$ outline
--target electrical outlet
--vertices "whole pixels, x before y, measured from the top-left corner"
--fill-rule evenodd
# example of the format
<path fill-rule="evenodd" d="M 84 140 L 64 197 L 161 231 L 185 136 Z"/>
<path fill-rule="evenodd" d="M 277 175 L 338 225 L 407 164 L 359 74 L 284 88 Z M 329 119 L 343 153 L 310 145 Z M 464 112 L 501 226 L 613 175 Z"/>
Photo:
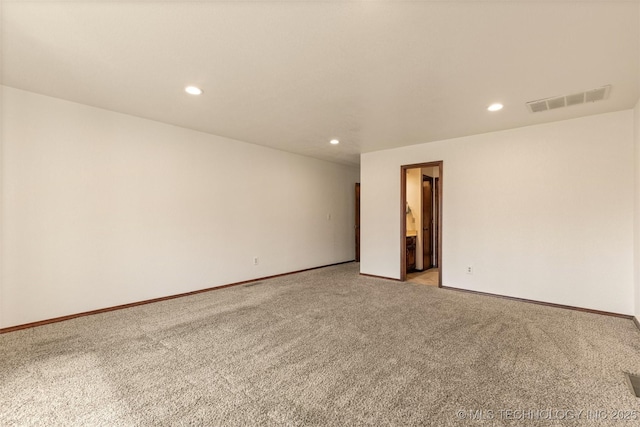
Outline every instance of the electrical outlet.
<path fill-rule="evenodd" d="M 253 264 L 254 266 L 258 265 L 259 261 L 259 259 L 256 255 L 256 257 L 253 257 Z"/>
<path fill-rule="evenodd" d="M 473 266 L 467 266 L 466 269 L 466 273 L 470 275 L 474 274 L 473 273 Z"/>

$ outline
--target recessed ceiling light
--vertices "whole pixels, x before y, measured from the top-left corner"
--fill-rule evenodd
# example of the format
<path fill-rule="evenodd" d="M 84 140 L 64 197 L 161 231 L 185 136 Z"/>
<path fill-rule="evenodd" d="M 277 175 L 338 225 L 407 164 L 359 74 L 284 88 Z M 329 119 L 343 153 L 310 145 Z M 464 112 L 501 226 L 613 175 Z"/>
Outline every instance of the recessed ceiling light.
<path fill-rule="evenodd" d="M 203 93 L 203 92 L 200 88 L 193 86 L 187 86 L 184 91 L 192 95 L 199 95 Z"/>
<path fill-rule="evenodd" d="M 501 110 L 503 107 L 503 105 L 499 103 L 496 103 L 492 104 L 487 108 L 489 112 L 490 111 L 493 112 Z"/>
<path fill-rule="evenodd" d="M 330 142 L 330 144 L 335 145 L 339 144 L 339 140 L 337 139 L 332 139 Z"/>

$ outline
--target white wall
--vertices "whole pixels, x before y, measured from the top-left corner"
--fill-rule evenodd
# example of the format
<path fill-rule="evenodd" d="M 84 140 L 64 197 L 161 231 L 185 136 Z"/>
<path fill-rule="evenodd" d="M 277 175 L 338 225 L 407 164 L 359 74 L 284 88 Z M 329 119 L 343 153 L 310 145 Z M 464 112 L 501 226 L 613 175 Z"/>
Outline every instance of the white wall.
<path fill-rule="evenodd" d="M 363 154 L 361 165 L 362 196 L 361 241 L 361 273 L 400 278 L 399 235 L 400 165 L 443 160 L 443 285 L 529 299 L 626 314 L 633 314 L 634 145 L 633 140 L 633 111 L 618 112 L 559 122 Z M 474 266 L 474 275 L 465 274 L 466 265 Z M 593 170 L 606 170 L 606 174 L 594 174 Z"/>
<path fill-rule="evenodd" d="M 635 296 L 634 301 L 635 309 L 634 314 L 636 319 L 640 321 L 640 98 L 634 109 L 634 131 L 635 153 L 635 228 L 634 239 L 635 255 L 634 259 L 635 271 L 635 281 L 634 285 Z M 640 7 L 638 12 L 638 22 L 640 26 Z M 639 47 L 638 56 L 640 59 L 640 39 L 637 47 Z M 638 84 L 640 88 L 640 75 L 638 78 Z"/>
<path fill-rule="evenodd" d="M 2 315 L 3 311 L 2 307 L 3 295 L 3 270 L 4 248 L 3 250 L 4 242 L 4 224 L 3 220 L 4 204 L 5 204 L 3 195 L 4 191 L 4 156 L 3 158 L 5 134 L 4 127 L 4 86 L 0 84 L 0 328 L 2 324 Z M 0 9 L 0 20 L 2 17 L 2 12 Z M 2 41 L 2 36 L 0 33 L 0 44 Z"/>
<path fill-rule="evenodd" d="M 635 294 L 635 308 L 634 315 L 640 322 L 640 99 L 634 109 L 634 131 L 635 153 L 635 231 L 634 236 L 635 256 L 634 260 L 635 270 L 635 284 L 634 288 Z"/>
<path fill-rule="evenodd" d="M 5 87 L 3 102 L 4 141 L 3 176 L 3 270 L 0 306 L 0 328 L 86 311 L 354 259 L 354 183 L 359 180 L 359 169 L 288 153 Z M 252 256 L 259 256 L 259 266 L 252 266 Z"/>

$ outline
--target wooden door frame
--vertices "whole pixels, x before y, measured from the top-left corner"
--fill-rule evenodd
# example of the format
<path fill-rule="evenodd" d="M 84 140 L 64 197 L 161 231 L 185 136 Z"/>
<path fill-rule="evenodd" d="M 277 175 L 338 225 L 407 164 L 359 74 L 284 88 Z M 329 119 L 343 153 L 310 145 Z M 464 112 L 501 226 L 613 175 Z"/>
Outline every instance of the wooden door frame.
<path fill-rule="evenodd" d="M 406 170 L 411 169 L 430 167 L 438 167 L 439 171 L 438 189 L 439 197 L 437 202 L 438 206 L 438 223 L 437 262 L 439 270 L 438 287 L 442 287 L 443 266 L 442 259 L 442 244 L 443 236 L 442 232 L 443 192 L 443 161 L 430 162 L 406 165 L 401 165 L 401 191 L 400 210 L 401 214 L 400 235 L 401 239 L 400 252 L 400 281 L 406 281 L 406 185 Z"/>
<path fill-rule="evenodd" d="M 422 228 L 422 248 L 423 270 L 434 267 L 435 266 L 432 261 L 437 251 L 433 244 L 434 238 L 438 235 L 434 229 L 433 224 L 437 223 L 437 221 L 433 214 L 435 207 L 434 200 L 436 200 L 436 191 L 435 187 L 436 181 L 434 177 L 428 176 L 421 173 L 421 188 L 422 192 L 421 196 L 423 205 L 422 206 L 422 224 L 420 224 Z M 424 238 L 424 222 L 425 217 L 424 202 L 425 199 L 424 194 L 424 182 L 430 182 L 431 186 L 431 198 L 430 202 L 431 208 L 431 212 L 430 216 L 432 221 L 429 225 L 429 244 L 430 254 L 428 268 L 425 267 L 424 258 L 425 249 Z"/>
<path fill-rule="evenodd" d="M 355 232 L 355 261 L 360 263 L 360 201 L 360 183 L 355 183 L 355 224 L 354 228 Z"/>
<path fill-rule="evenodd" d="M 437 223 L 435 229 L 436 238 L 436 242 L 440 242 L 440 238 L 439 234 L 440 230 L 439 224 L 440 222 L 440 218 L 439 214 L 440 210 L 440 204 L 435 204 L 436 210 L 437 210 L 435 220 Z M 440 187 L 440 178 L 435 176 L 434 181 L 434 197 L 436 201 L 440 201 L 440 193 L 439 195 Z M 436 253 L 435 254 L 436 269 L 441 266 L 437 265 L 439 258 L 439 248 L 437 244 L 433 249 Z"/>

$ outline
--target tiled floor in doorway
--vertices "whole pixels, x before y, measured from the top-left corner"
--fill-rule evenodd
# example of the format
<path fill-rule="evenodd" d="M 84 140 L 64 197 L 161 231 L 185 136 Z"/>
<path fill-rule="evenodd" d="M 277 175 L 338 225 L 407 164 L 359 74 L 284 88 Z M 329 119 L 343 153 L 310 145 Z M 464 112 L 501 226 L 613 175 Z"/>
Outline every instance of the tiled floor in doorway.
<path fill-rule="evenodd" d="M 433 268 L 420 272 L 416 272 L 407 274 L 406 281 L 416 283 L 427 285 L 431 285 L 438 286 L 439 276 L 439 268 Z"/>

